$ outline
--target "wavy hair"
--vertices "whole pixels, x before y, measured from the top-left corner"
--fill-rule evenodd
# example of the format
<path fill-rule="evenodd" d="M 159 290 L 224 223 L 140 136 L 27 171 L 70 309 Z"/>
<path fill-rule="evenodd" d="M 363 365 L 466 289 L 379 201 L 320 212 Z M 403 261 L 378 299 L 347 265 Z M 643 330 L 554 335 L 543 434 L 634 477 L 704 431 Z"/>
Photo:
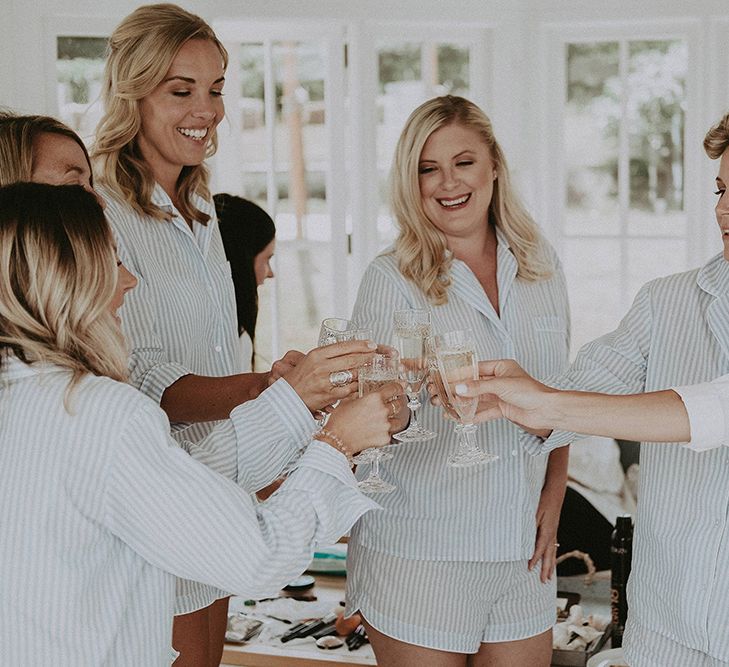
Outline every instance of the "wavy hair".
<path fill-rule="evenodd" d="M 705 136 L 703 144 L 706 153 L 712 159 L 720 158 L 729 146 L 729 111 L 714 125 L 708 131 Z"/>
<path fill-rule="evenodd" d="M 446 256 L 446 237 L 427 216 L 421 200 L 419 181 L 419 162 L 424 145 L 434 131 L 451 124 L 458 124 L 478 132 L 489 149 L 497 177 L 486 223 L 490 221 L 505 234 L 518 265 L 518 276 L 524 280 L 535 281 L 550 277 L 554 268 L 546 253 L 545 243 L 539 228 L 520 201 L 511 183 L 507 164 L 501 148 L 495 138 L 490 120 L 479 107 L 465 98 L 448 95 L 429 100 L 414 110 L 409 117 L 397 143 L 390 179 L 391 206 L 399 231 L 394 250 L 400 272 L 424 293 L 430 302 L 437 305 L 447 302 L 450 283 L 448 272 L 452 259 Z"/>
<path fill-rule="evenodd" d="M 160 220 L 169 220 L 171 215 L 151 202 L 155 180 L 140 151 L 137 138 L 141 129 L 140 101 L 152 92 L 162 82 L 181 47 L 192 38 L 211 41 L 219 51 L 225 69 L 228 61 L 227 52 L 209 25 L 201 18 L 173 4 L 154 4 L 139 7 L 121 22 L 110 37 L 102 92 L 105 110 L 97 128 L 92 156 L 98 168 L 97 175 L 109 189 L 138 212 Z M 209 200 L 208 173 L 204 164 L 183 167 L 176 185 L 180 212 L 184 217 L 206 224 L 211 217 L 197 208 L 192 201 L 195 193 Z M 213 155 L 217 148 L 217 129 L 211 135 L 206 157 Z"/>
<path fill-rule="evenodd" d="M 15 182 L 32 180 L 34 168 L 34 155 L 33 150 L 34 142 L 40 134 L 57 134 L 75 141 L 82 150 L 91 170 L 88 152 L 82 140 L 72 129 L 56 119 L 48 116 L 36 115 L 17 115 L 11 112 L 0 111 L 0 186 L 8 185 Z"/>
<path fill-rule="evenodd" d="M 116 260 L 111 231 L 96 197 L 77 185 L 56 186 L 36 183 L 17 183 L 0 188 L 0 349 L 3 354 L 12 353 L 26 363 L 50 363 L 73 371 L 69 390 L 87 373 L 125 381 L 127 377 L 127 355 L 123 336 L 109 308 L 115 294 L 117 277 Z"/>

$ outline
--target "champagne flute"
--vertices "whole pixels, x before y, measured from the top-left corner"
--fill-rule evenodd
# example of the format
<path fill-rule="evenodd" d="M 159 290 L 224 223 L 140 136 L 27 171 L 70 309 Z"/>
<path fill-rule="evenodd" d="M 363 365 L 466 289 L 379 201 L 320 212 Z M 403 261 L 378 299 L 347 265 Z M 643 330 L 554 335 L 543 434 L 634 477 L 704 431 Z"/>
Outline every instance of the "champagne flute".
<path fill-rule="evenodd" d="M 474 421 L 478 403 L 478 397 L 464 397 L 455 393 L 455 385 L 464 381 L 479 379 L 478 367 L 472 335 L 470 331 L 460 330 L 434 336 L 437 363 L 445 395 L 461 425 L 458 435 L 458 445 L 455 453 L 448 458 L 447 463 L 448 467 L 465 467 L 489 463 L 498 460 L 498 456 L 487 452 L 478 446 L 475 437 L 477 427 Z"/>
<path fill-rule="evenodd" d="M 391 355 L 375 354 L 369 362 L 358 369 L 358 394 L 360 398 L 368 394 L 379 390 L 386 384 L 397 381 L 399 377 L 399 361 L 397 355 Z M 379 465 L 382 460 L 391 459 L 393 454 L 382 452 L 381 448 L 372 447 L 361 452 L 352 460 L 357 464 L 371 464 L 370 472 L 366 478 L 358 483 L 360 490 L 365 493 L 391 493 L 396 487 L 383 479 L 379 472 Z"/>
<path fill-rule="evenodd" d="M 318 347 L 354 340 L 372 340 L 372 330 L 358 327 L 354 321 L 342 318 L 325 318 L 321 324 L 318 341 Z M 324 410 L 320 410 L 315 413 L 318 424 L 320 428 L 324 426 L 328 418 L 328 414 Z M 332 407 L 336 407 L 339 402 L 337 400 Z"/>
<path fill-rule="evenodd" d="M 357 325 L 351 320 L 340 318 L 325 318 L 321 324 L 318 342 L 319 347 L 341 342 L 355 340 L 355 334 L 358 329 Z"/>
<path fill-rule="evenodd" d="M 427 371 L 427 361 L 425 349 L 425 340 L 430 333 L 430 311 L 426 309 L 407 309 L 394 311 L 394 331 L 395 343 L 400 355 L 401 378 L 407 383 L 406 392 L 408 396 L 408 407 L 410 411 L 410 423 L 407 429 L 392 436 L 400 442 L 411 442 L 426 441 L 436 437 L 436 433 L 420 426 L 417 420 L 417 411 L 421 406 L 418 396 L 422 387 Z"/>

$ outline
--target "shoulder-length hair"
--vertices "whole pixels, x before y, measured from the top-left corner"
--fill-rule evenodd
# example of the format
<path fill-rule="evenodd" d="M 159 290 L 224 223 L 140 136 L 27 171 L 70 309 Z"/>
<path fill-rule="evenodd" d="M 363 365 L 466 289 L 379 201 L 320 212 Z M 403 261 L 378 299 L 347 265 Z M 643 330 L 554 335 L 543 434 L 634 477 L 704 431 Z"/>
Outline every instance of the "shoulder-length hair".
<path fill-rule="evenodd" d="M 390 179 L 391 206 L 399 231 L 394 251 L 401 273 L 419 288 L 433 304 L 445 304 L 450 283 L 448 272 L 452 259 L 446 256 L 446 238 L 427 216 L 421 200 L 419 181 L 419 162 L 424 145 L 433 132 L 447 125 L 456 124 L 477 131 L 489 149 L 496 175 L 487 224 L 490 220 L 503 232 L 517 261 L 519 278 L 534 281 L 550 277 L 554 268 L 546 253 L 544 240 L 538 227 L 520 201 L 511 183 L 506 159 L 494 135 L 490 120 L 478 106 L 464 98 L 449 95 L 431 99 L 414 110 L 408 119 L 397 143 Z"/>
<path fill-rule="evenodd" d="M 254 267 L 255 258 L 275 237 L 275 223 L 265 210 L 253 202 L 227 193 L 220 193 L 213 196 L 222 239 L 227 259 L 230 263 L 235 292 L 239 333 L 246 331 L 255 343 L 255 329 L 258 311 L 258 301 L 257 284 Z"/>
<path fill-rule="evenodd" d="M 36 115 L 17 115 L 10 112 L 0 111 L 0 186 L 8 185 L 15 182 L 32 180 L 34 168 L 34 143 L 41 134 L 56 134 L 70 139 L 77 143 L 82 150 L 91 170 L 88 152 L 82 140 L 72 129 L 56 119 L 48 116 Z"/>
<path fill-rule="evenodd" d="M 192 38 L 211 41 L 219 50 L 224 69 L 228 61 L 227 52 L 210 27 L 203 19 L 171 3 L 141 6 L 124 19 L 116 28 L 110 38 L 102 91 L 105 108 L 104 114 L 98 125 L 92 155 L 98 166 L 97 176 L 114 193 L 138 212 L 162 220 L 169 220 L 171 215 L 151 202 L 155 181 L 151 170 L 144 160 L 138 145 L 138 137 L 141 127 L 140 100 L 152 93 L 163 80 L 180 48 Z M 180 212 L 184 217 L 206 224 L 211 217 L 196 207 L 192 199 L 196 193 L 209 200 L 208 173 L 204 164 L 183 167 L 176 185 Z M 207 157 L 213 155 L 217 147 L 217 131 L 213 131 L 208 147 Z"/>
<path fill-rule="evenodd" d="M 716 159 L 722 156 L 729 146 L 729 111 L 714 125 L 712 126 L 706 134 L 703 143 L 705 151 L 711 159 Z"/>
<path fill-rule="evenodd" d="M 11 352 L 26 363 L 40 362 L 58 365 L 72 371 L 71 388 L 85 374 L 90 373 L 123 381 L 127 378 L 127 356 L 123 337 L 109 307 L 115 294 L 117 277 L 116 259 L 111 231 L 96 197 L 77 185 L 56 186 L 36 183 L 17 183 L 0 188 L 0 349 L 4 353 Z"/>

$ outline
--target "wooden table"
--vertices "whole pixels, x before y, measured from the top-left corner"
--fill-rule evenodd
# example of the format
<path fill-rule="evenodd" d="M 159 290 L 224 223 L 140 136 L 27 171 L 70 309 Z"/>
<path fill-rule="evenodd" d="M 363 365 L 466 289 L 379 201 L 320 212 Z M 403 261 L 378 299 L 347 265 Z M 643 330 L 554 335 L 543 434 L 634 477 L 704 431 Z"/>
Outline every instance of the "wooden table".
<path fill-rule="evenodd" d="M 331 667 L 338 665 L 357 667 L 364 665 L 376 666 L 376 661 L 370 645 L 366 644 L 355 651 L 349 651 L 346 646 L 332 650 L 323 650 L 316 647 L 313 640 L 295 645 L 280 643 L 274 646 L 259 643 L 255 639 L 245 645 L 226 644 L 223 656 L 223 665 L 232 665 L 250 667 Z M 582 596 L 581 602 L 590 612 L 609 613 L 609 580 L 598 580 L 591 588 L 585 588 L 582 583 L 583 577 L 560 577 L 559 586 L 561 590 L 579 592 Z M 316 583 L 313 593 L 321 600 L 331 600 L 333 605 L 344 598 L 345 577 L 340 576 L 316 575 Z"/>
<path fill-rule="evenodd" d="M 227 665 L 235 665 L 249 667 L 331 667 L 335 665 L 358 667 L 363 665 L 376 666 L 376 661 L 370 645 L 366 644 L 354 651 L 349 651 L 345 645 L 337 649 L 326 650 L 317 648 L 312 639 L 306 642 L 282 643 L 275 645 L 260 643 L 255 639 L 243 645 L 225 644 L 222 664 Z M 343 599 L 345 578 L 341 576 L 316 575 L 316 584 L 312 592 L 320 600 L 330 600 L 334 604 Z"/>

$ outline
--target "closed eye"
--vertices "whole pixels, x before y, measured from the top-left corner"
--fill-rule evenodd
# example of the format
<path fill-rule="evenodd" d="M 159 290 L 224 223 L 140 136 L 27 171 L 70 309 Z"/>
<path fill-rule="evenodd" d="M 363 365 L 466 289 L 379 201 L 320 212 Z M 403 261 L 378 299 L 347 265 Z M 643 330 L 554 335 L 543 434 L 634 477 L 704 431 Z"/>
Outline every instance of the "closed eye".
<path fill-rule="evenodd" d="M 433 172 L 436 168 L 432 166 L 422 166 L 418 169 L 420 174 L 425 174 Z"/>

